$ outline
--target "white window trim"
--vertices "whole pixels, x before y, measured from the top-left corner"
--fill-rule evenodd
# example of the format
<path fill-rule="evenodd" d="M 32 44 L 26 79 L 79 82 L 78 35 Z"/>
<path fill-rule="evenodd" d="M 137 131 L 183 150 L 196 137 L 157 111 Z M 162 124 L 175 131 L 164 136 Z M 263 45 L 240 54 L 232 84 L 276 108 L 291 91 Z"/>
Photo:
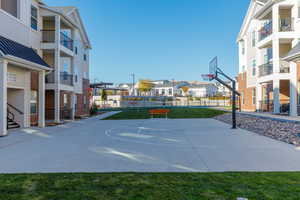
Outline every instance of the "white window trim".
<path fill-rule="evenodd" d="M 11 18 L 15 20 L 16 20 L 22 24 L 26 26 L 26 24 L 20 19 L 21 17 L 20 12 L 21 14 L 20 9 L 20 0 L 18 0 L 17 3 L 18 4 L 17 7 L 17 17 L 14 16 L 8 12 L 4 11 L 6 10 L 1 9 L 1 1 L 0 4 L 0 12 L 1 12 Z"/>
<path fill-rule="evenodd" d="M 39 10 L 37 6 L 36 8 L 36 6 L 31 4 L 30 9 L 30 26 L 31 30 L 38 32 L 39 30 L 39 20 L 38 22 L 39 16 Z M 37 24 L 37 29 L 36 30 L 31 27 L 31 25 L 32 21 L 31 21 L 33 16 L 31 12 L 32 7 L 34 7 L 37 11 L 37 16 L 35 20 L 36 20 Z"/>

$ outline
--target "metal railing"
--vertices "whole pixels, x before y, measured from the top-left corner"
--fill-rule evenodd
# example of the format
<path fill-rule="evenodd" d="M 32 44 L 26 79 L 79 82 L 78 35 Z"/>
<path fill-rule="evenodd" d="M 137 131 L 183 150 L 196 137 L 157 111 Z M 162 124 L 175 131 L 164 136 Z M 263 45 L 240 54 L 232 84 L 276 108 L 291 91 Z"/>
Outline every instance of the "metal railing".
<path fill-rule="evenodd" d="M 261 65 L 257 68 L 259 68 L 259 77 L 261 77 L 273 74 L 273 64 L 271 63 L 267 63 L 262 65 Z"/>
<path fill-rule="evenodd" d="M 280 63 L 280 73 L 290 73 L 290 69 L 289 62 L 288 62 L 281 60 Z"/>
<path fill-rule="evenodd" d="M 46 83 L 49 83 L 47 84 L 51 83 L 55 83 L 55 74 L 56 73 L 52 72 L 48 74 L 47 74 L 45 78 Z"/>
<path fill-rule="evenodd" d="M 73 45 L 74 47 L 73 43 L 74 43 L 72 39 L 65 34 L 61 32 L 60 35 L 60 41 L 61 45 L 62 45 L 67 48 L 71 50 L 72 52 L 73 50 Z"/>
<path fill-rule="evenodd" d="M 41 30 L 42 34 L 42 42 L 45 43 L 54 43 L 55 41 L 55 30 Z"/>
<path fill-rule="evenodd" d="M 266 38 L 272 34 L 273 32 L 273 22 L 271 21 L 267 23 L 259 30 L 259 41 L 260 41 Z"/>
<path fill-rule="evenodd" d="M 74 84 L 74 77 L 73 75 L 68 73 L 69 72 L 61 72 L 60 75 L 60 82 L 61 84 L 73 86 Z"/>
<path fill-rule="evenodd" d="M 273 100 L 262 100 L 264 101 L 260 101 L 259 104 L 259 111 L 262 112 L 273 112 L 274 108 L 274 105 Z"/>
<path fill-rule="evenodd" d="M 60 72 L 60 82 L 61 84 L 73 86 L 74 84 L 74 75 L 70 74 L 67 72 Z M 45 79 L 46 83 L 50 84 L 55 83 L 55 72 L 51 72 L 50 74 L 46 75 Z"/>
<path fill-rule="evenodd" d="M 294 29 L 294 25 L 293 21 L 294 22 L 293 18 L 282 18 L 280 19 L 279 20 L 279 31 L 282 32 L 286 32 L 293 31 Z"/>

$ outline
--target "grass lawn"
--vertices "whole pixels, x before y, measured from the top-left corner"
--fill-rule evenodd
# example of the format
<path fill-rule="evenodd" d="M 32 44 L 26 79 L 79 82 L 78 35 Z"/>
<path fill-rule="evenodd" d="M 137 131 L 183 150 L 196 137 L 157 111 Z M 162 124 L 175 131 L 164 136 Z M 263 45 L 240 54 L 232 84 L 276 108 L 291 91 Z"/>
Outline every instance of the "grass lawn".
<path fill-rule="evenodd" d="M 238 197 L 245 197 L 249 199 L 256 199 L 263 200 L 271 199 L 286 200 L 299 199 L 300 193 L 300 173 L 181 173 L 175 174 L 167 173 L 163 174 L 159 173 L 116 173 L 114 174 L 43 174 L 11 175 L 0 175 L 0 199 L 3 200 L 100 200 L 224 200 L 222 199 L 234 200 Z"/>
<path fill-rule="evenodd" d="M 205 108 L 168 108 L 172 111 L 168 114 L 168 118 L 174 119 L 193 118 L 210 118 L 226 113 L 223 111 Z M 134 119 L 148 119 L 152 117 L 149 114 L 149 110 L 154 108 L 142 108 L 140 109 L 133 109 L 123 110 L 122 112 L 107 118 L 104 120 L 115 120 Z M 161 116 L 154 116 L 157 118 L 159 117 L 164 118 L 165 116 L 163 115 Z"/>

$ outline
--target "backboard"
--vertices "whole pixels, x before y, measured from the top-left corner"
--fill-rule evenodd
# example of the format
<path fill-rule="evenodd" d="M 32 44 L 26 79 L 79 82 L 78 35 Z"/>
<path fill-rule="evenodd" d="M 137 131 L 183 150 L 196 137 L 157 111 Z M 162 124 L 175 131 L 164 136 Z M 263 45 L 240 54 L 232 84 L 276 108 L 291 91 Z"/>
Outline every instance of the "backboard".
<path fill-rule="evenodd" d="M 218 58 L 216 57 L 215 57 L 210 61 L 209 66 L 209 74 L 211 74 L 215 76 L 217 75 L 218 62 Z"/>

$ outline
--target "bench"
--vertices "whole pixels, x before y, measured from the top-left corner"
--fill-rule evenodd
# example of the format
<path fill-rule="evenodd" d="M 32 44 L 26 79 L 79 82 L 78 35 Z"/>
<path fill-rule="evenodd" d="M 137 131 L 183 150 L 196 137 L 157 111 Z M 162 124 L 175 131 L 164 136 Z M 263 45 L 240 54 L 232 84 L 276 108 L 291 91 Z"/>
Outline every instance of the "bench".
<path fill-rule="evenodd" d="M 155 115 L 165 115 L 166 119 L 168 118 L 168 113 L 170 113 L 170 110 L 168 109 L 151 109 L 153 110 L 149 110 L 149 114 L 150 114 L 153 120 L 154 116 Z"/>

